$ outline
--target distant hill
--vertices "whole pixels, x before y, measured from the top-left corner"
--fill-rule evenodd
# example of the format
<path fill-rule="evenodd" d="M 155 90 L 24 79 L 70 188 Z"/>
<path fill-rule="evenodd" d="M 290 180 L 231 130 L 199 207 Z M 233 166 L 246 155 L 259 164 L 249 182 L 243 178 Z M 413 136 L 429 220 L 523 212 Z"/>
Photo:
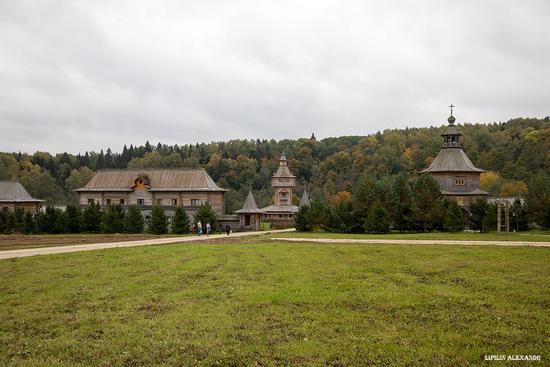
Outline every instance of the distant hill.
<path fill-rule="evenodd" d="M 123 152 L 101 151 L 74 155 L 66 153 L 53 156 L 46 152 L 37 152 L 32 155 L 19 153 L 0 153 L 0 179 L 19 179 L 33 197 L 45 199 L 51 203 L 72 202 L 74 198 L 70 190 L 83 186 L 96 170 L 108 168 L 139 168 L 204 167 L 219 185 L 229 189 L 226 202 L 228 212 L 240 208 L 248 189 L 253 190 L 260 206 L 269 205 L 271 198 L 270 178 L 282 150 L 286 153 L 291 170 L 298 178 L 297 195 L 301 193 L 307 183 L 312 196 L 328 201 L 339 192 L 352 191 L 357 178 L 366 173 L 378 177 L 401 174 L 414 174 L 427 167 L 440 149 L 442 127 L 390 129 L 367 136 L 344 136 L 316 140 L 308 138 L 293 140 L 234 140 L 191 145 L 171 146 L 161 144 L 124 147 Z M 503 123 L 481 124 L 459 124 L 464 149 L 476 166 L 491 172 L 482 178 L 482 184 L 493 194 L 513 194 L 517 191 L 525 190 L 525 182 L 535 173 L 541 170 L 550 171 L 550 118 L 541 119 L 531 118 L 516 118 Z"/>

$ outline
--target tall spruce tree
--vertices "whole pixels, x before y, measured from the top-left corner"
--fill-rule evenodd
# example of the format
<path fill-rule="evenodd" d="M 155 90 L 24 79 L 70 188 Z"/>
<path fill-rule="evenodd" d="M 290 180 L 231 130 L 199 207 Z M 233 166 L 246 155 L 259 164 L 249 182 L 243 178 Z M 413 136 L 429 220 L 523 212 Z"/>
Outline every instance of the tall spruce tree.
<path fill-rule="evenodd" d="M 123 224 L 124 218 L 124 211 L 120 205 L 109 205 L 108 209 L 104 212 L 101 218 L 101 231 L 104 233 L 122 233 L 124 228 Z"/>
<path fill-rule="evenodd" d="M 68 205 L 66 209 L 66 214 L 68 218 L 67 228 L 69 233 L 80 233 L 81 229 L 82 213 L 80 209 L 80 208 L 75 205 Z"/>
<path fill-rule="evenodd" d="M 373 233 L 385 233 L 389 231 L 390 227 L 390 216 L 387 210 L 382 206 L 380 202 L 376 202 L 370 206 L 366 221 L 365 219 L 364 228 L 366 232 Z"/>
<path fill-rule="evenodd" d="M 142 233 L 144 229 L 144 220 L 139 207 L 135 205 L 130 205 L 128 209 L 124 219 L 124 228 L 126 233 Z"/>
<path fill-rule="evenodd" d="M 28 234 L 32 234 L 36 232 L 36 226 L 34 216 L 32 212 L 28 211 L 25 213 L 24 222 L 23 233 Z"/>
<path fill-rule="evenodd" d="M 151 213 L 151 221 L 149 227 L 149 233 L 160 235 L 161 234 L 166 234 L 168 231 L 168 219 L 163 208 L 159 206 L 154 206 Z"/>
<path fill-rule="evenodd" d="M 411 204 L 411 220 L 415 223 L 425 232 L 429 229 L 432 229 L 442 222 L 445 212 L 443 204 L 443 198 L 439 184 L 430 174 L 422 174 L 413 180 L 411 189 L 412 193 Z"/>
<path fill-rule="evenodd" d="M 465 226 L 464 210 L 461 208 L 455 200 L 447 199 L 445 202 L 445 213 L 444 228 L 446 231 L 453 232 L 463 231 Z"/>
<path fill-rule="evenodd" d="M 173 216 L 171 219 L 171 232 L 175 234 L 186 234 L 190 232 L 190 220 L 188 215 L 183 207 L 177 207 Z"/>
<path fill-rule="evenodd" d="M 217 216 L 208 202 L 204 202 L 206 203 L 201 204 L 195 213 L 193 217 L 193 222 L 196 223 L 199 221 L 201 221 L 203 227 L 203 231 L 205 231 L 207 223 L 210 223 L 212 229 L 214 230 L 217 226 L 218 221 Z"/>
<path fill-rule="evenodd" d="M 99 204 L 92 203 L 83 211 L 82 222 L 82 231 L 90 233 L 98 233 L 101 228 L 101 210 Z"/>

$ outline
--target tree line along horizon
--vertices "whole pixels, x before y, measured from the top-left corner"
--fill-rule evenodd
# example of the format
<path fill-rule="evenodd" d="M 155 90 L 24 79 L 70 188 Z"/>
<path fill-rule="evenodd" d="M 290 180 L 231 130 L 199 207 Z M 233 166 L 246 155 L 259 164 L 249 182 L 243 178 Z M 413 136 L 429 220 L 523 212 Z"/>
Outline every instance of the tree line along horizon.
<path fill-rule="evenodd" d="M 271 176 L 277 165 L 280 152 L 284 150 L 287 155 L 289 167 L 297 177 L 296 193 L 300 194 L 306 186 L 313 201 L 318 201 L 328 208 L 335 207 L 343 200 L 352 203 L 362 178 L 369 177 L 376 181 L 395 181 L 397 177 L 404 176 L 410 187 L 418 172 L 429 166 L 441 147 L 441 134 L 445 127 L 390 129 L 365 136 L 346 136 L 316 140 L 307 138 L 291 140 L 235 140 L 181 146 L 160 144 L 124 147 L 121 153 L 114 153 L 110 150 L 73 155 L 68 153 L 52 155 L 46 152 L 37 152 L 31 155 L 22 153 L 0 153 L 0 179 L 19 180 L 32 196 L 46 200 L 46 204 L 68 204 L 77 202 L 71 190 L 84 186 L 98 169 L 175 168 L 204 168 L 220 186 L 229 189 L 226 195 L 226 210 L 228 214 L 241 207 L 249 190 L 253 191 L 259 206 L 269 205 L 272 199 Z M 535 196 L 537 182 L 547 182 L 550 172 L 550 118 L 516 118 L 503 123 L 479 124 L 464 124 L 457 126 L 463 135 L 462 146 L 475 165 L 487 171 L 481 176 L 481 187 L 492 196 Z M 537 201 L 543 206 L 548 205 L 548 194 L 539 192 L 537 200 L 529 200 L 527 207 Z M 534 220 L 530 213 L 531 222 L 539 223 L 541 219 Z M 297 194 L 293 199 L 294 203 L 299 203 Z M 394 209 L 384 208 L 391 213 Z"/>

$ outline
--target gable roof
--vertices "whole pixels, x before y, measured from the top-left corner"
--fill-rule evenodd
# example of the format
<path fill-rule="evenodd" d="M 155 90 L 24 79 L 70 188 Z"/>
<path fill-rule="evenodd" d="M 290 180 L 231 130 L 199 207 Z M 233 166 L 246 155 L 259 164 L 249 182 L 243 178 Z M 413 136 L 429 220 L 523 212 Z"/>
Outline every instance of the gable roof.
<path fill-rule="evenodd" d="M 476 168 L 461 148 L 455 147 L 457 148 L 443 148 L 438 154 L 430 166 L 421 172 L 484 172 L 484 170 Z"/>
<path fill-rule="evenodd" d="M 140 170 L 106 170 L 98 171 L 84 187 L 74 191 L 132 191 L 136 179 L 141 178 L 150 191 L 228 191 L 219 187 L 204 169 L 183 169 L 175 170 L 144 169 Z"/>
<path fill-rule="evenodd" d="M 11 181 L 0 181 L 0 202 L 42 202 L 43 200 L 33 198 L 19 182 Z"/>

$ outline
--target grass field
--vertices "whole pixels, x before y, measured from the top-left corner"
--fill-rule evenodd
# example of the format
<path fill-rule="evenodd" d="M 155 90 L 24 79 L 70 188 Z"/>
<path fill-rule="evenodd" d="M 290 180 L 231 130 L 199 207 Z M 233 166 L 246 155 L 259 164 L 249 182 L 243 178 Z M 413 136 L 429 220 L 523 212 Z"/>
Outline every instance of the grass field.
<path fill-rule="evenodd" d="M 418 365 L 447 366 L 484 364 L 483 354 L 542 354 L 548 364 L 550 339 L 550 251 L 545 248 L 512 248 L 463 246 L 331 245 L 266 243 L 169 245 L 107 250 L 0 261 L 0 365 L 51 366 L 88 365 L 111 366 L 190 365 Z"/>
<path fill-rule="evenodd" d="M 147 234 L 80 234 L 32 235 L 15 234 L 11 235 L 0 235 L 0 251 L 42 247 L 59 246 L 73 245 L 95 243 L 101 243 L 125 241 L 150 239 L 162 237 L 174 237 L 174 235 L 163 235 L 163 236 Z"/>
<path fill-rule="evenodd" d="M 324 232 L 291 232 L 274 234 L 270 237 L 286 238 L 290 237 L 303 238 L 332 238 L 336 239 L 340 238 L 363 239 L 400 239 L 423 240 L 468 240 L 491 241 L 513 241 L 550 242 L 550 231 L 535 231 L 511 233 L 503 233 L 491 232 L 487 233 L 471 232 L 459 232 L 455 233 L 445 232 L 409 233 L 403 233 L 393 232 L 385 234 L 356 234 L 338 233 Z"/>

